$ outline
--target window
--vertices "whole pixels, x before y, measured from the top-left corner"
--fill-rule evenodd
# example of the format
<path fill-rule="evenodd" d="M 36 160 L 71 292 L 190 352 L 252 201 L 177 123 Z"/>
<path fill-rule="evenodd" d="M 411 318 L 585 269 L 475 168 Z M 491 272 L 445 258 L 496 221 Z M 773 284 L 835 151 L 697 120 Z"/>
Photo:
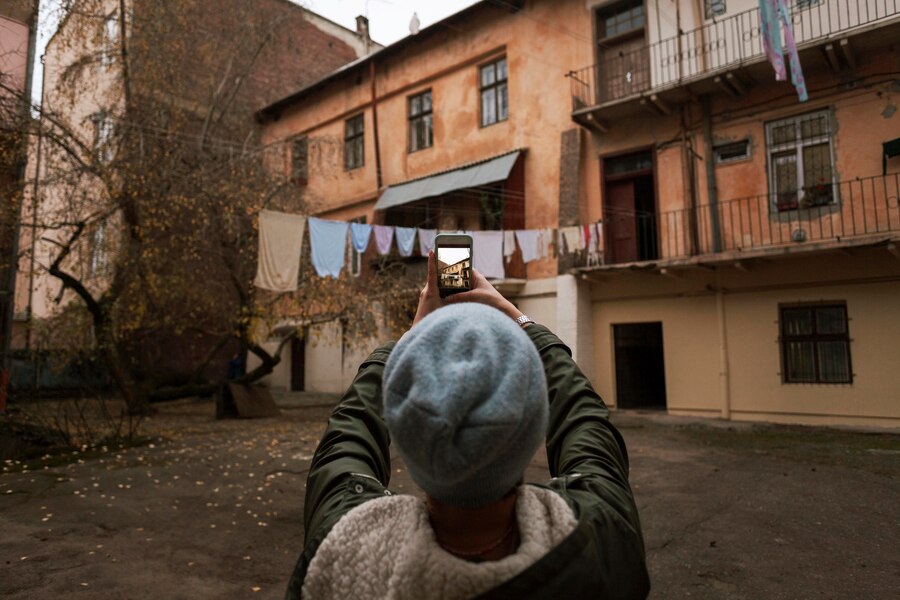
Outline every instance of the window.
<path fill-rule="evenodd" d="M 715 160 L 717 164 L 725 164 L 740 161 L 750 157 L 750 149 L 749 140 L 745 139 L 740 141 L 718 145 L 714 147 Z"/>
<path fill-rule="evenodd" d="M 804 10 L 821 4 L 822 0 L 796 0 L 795 6 L 797 10 Z"/>
<path fill-rule="evenodd" d="M 101 63 L 103 67 L 109 67 L 115 62 L 115 58 L 118 50 L 118 35 L 119 23 L 117 13 L 114 11 L 107 16 L 104 21 L 104 47 L 101 59 Z"/>
<path fill-rule="evenodd" d="M 852 383 L 847 311 L 845 302 L 831 304 L 780 306 L 780 320 L 782 359 L 782 378 L 785 383 Z"/>
<path fill-rule="evenodd" d="M 106 230 L 106 224 L 101 222 L 96 225 L 93 231 L 90 242 L 88 268 L 88 277 L 94 277 L 106 273 L 108 265 L 108 254 Z"/>
<path fill-rule="evenodd" d="M 356 251 L 351 238 L 353 236 L 348 236 L 348 240 L 350 245 L 350 252 L 351 256 L 350 265 L 350 271 L 352 276 L 359 276 L 362 268 L 362 260 L 363 254 Z M 363 216 L 350 220 L 354 223 L 366 223 L 367 217 Z"/>
<path fill-rule="evenodd" d="M 836 202 L 836 191 L 833 179 L 834 170 L 833 157 L 833 135 L 830 113 L 826 110 L 772 122 L 766 124 L 766 142 L 769 162 L 770 192 L 775 210 L 780 211 L 814 207 L 830 204 Z"/>
<path fill-rule="evenodd" d="M 724 15 L 726 12 L 726 4 L 725 0 L 704 0 L 705 14 L 705 19 L 712 19 L 718 16 Z"/>
<path fill-rule="evenodd" d="M 345 121 L 345 144 L 344 148 L 345 170 L 351 170 L 364 166 L 364 115 L 361 114 Z"/>
<path fill-rule="evenodd" d="M 507 82 L 508 76 L 507 61 L 505 57 L 490 64 L 482 66 L 480 70 L 481 102 L 481 127 L 487 126 L 508 119 L 508 86 Z"/>
<path fill-rule="evenodd" d="M 433 126 L 432 103 L 432 92 L 429 90 L 421 94 L 409 97 L 409 152 L 412 152 L 433 146 Z"/>
<path fill-rule="evenodd" d="M 645 24 L 643 1 L 624 3 L 598 13 L 601 38 L 609 38 L 630 32 L 642 29 Z"/>
<path fill-rule="evenodd" d="M 292 182 L 299 186 L 305 186 L 308 182 L 308 137 L 296 138 L 291 142 L 290 153 L 291 151 L 290 162 L 291 173 L 290 176 Z"/>
<path fill-rule="evenodd" d="M 113 157 L 113 149 L 112 144 L 114 132 L 114 126 L 111 117 L 105 112 L 94 113 L 91 117 L 95 127 L 94 136 L 94 152 L 96 159 L 100 162 L 105 164 L 110 162 Z"/>

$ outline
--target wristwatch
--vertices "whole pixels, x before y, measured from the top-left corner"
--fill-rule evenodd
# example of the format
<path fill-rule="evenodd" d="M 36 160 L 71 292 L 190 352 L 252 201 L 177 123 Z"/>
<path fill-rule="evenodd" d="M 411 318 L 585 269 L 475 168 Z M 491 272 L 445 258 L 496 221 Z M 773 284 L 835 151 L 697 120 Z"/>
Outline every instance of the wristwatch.
<path fill-rule="evenodd" d="M 535 320 L 525 315 L 522 315 L 514 320 L 516 323 L 523 328 L 530 324 L 536 323 Z"/>

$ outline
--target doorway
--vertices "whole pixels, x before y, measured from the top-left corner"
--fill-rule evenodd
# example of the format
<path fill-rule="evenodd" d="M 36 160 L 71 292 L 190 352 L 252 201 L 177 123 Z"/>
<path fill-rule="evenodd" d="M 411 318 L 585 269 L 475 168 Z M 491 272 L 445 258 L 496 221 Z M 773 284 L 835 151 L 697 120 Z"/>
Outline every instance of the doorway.
<path fill-rule="evenodd" d="M 291 382 L 290 387 L 291 391 L 305 391 L 305 360 L 306 336 L 295 336 L 291 341 Z"/>
<path fill-rule="evenodd" d="M 665 410 L 667 406 L 663 347 L 662 322 L 646 323 L 618 324 L 613 325 L 617 407 L 625 409 L 642 409 Z"/>
<path fill-rule="evenodd" d="M 627 155 L 603 159 L 604 185 L 604 220 L 607 230 L 605 239 L 609 240 L 606 250 L 606 262 L 610 264 L 654 260 L 658 259 L 657 216 L 652 152 L 646 151 Z"/>
<path fill-rule="evenodd" d="M 597 63 L 596 75 L 598 104 L 626 97 L 650 89 L 650 76 L 649 55 L 645 32 L 646 21 L 643 0 L 626 0 L 602 7 L 595 12 L 596 51 Z"/>

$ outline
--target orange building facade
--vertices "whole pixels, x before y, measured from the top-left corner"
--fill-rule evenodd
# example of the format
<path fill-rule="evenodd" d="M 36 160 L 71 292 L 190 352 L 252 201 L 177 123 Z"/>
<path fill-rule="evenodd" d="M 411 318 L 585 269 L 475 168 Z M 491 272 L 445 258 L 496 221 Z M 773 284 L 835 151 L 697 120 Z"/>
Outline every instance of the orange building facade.
<path fill-rule="evenodd" d="M 790 81 L 778 82 L 763 49 L 756 2 L 528 0 L 521 2 L 482 2 L 336 72 L 259 112 L 265 143 L 285 146 L 284 160 L 273 169 L 298 170 L 297 148 L 305 152 L 294 198 L 298 209 L 323 218 L 448 229 L 541 229 L 602 222 L 601 264 L 589 263 L 583 254 L 555 256 L 510 269 L 498 286 L 526 312 L 561 335 L 609 404 L 622 408 L 663 409 L 674 414 L 804 423 L 900 426 L 900 378 L 892 367 L 900 357 L 900 285 L 898 184 L 900 180 L 900 76 L 900 6 L 891 0 L 825 0 L 791 3 L 789 13 L 810 99 L 802 103 Z M 490 183 L 386 203 L 398 190 L 477 163 L 486 164 L 515 152 L 515 166 Z M 338 392 L 352 375 L 354 363 L 330 368 L 326 347 L 304 353 L 308 388 Z M 503 201 L 499 217 L 483 201 L 487 194 Z M 274 374 L 272 386 L 286 385 L 287 371 Z"/>

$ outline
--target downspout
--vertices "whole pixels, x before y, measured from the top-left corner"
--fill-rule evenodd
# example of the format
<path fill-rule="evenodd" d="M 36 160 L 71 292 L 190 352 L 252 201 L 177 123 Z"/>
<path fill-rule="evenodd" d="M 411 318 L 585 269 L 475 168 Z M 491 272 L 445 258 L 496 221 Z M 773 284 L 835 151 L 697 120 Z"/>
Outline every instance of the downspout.
<path fill-rule="evenodd" d="M 41 118 L 38 125 L 38 134 L 34 181 L 33 180 L 32 203 L 31 244 L 29 276 L 29 281 L 27 311 L 28 325 L 26 329 L 26 351 L 31 349 L 33 322 L 33 305 L 34 277 L 36 261 L 35 256 L 36 249 L 39 184 L 41 174 L 43 127 Z M 45 53 L 40 59 L 44 68 L 42 72 L 41 117 L 43 110 L 43 100 L 45 92 L 46 74 Z"/>
<path fill-rule="evenodd" d="M 699 229 L 698 224 L 697 205 L 693 146 L 688 144 L 688 129 L 687 118 L 685 112 L 687 106 L 683 104 L 680 112 L 681 124 L 681 143 L 683 187 L 687 193 L 689 205 L 689 218 L 684 219 L 682 226 L 688 228 L 689 255 L 698 255 L 699 245 L 698 235 Z"/>
<path fill-rule="evenodd" d="M 721 271 L 722 267 L 715 267 L 716 287 L 716 303 L 719 335 L 720 357 L 720 376 L 722 399 L 721 417 L 725 420 L 731 420 L 730 377 L 729 364 L 724 297 L 722 282 Z"/>
<path fill-rule="evenodd" d="M 373 123 L 374 144 L 375 152 L 377 187 L 376 193 L 379 195 L 383 185 L 378 128 L 377 106 L 377 102 L 375 78 L 375 64 L 374 60 L 370 60 L 370 67 L 369 72 L 371 88 L 371 103 Z"/>
<path fill-rule="evenodd" d="M 700 98 L 703 114 L 704 149 L 708 197 L 710 212 L 710 221 L 713 243 L 713 253 L 721 252 L 721 237 L 718 206 L 718 194 L 715 173 L 712 133 L 712 121 L 709 95 L 704 95 Z"/>

